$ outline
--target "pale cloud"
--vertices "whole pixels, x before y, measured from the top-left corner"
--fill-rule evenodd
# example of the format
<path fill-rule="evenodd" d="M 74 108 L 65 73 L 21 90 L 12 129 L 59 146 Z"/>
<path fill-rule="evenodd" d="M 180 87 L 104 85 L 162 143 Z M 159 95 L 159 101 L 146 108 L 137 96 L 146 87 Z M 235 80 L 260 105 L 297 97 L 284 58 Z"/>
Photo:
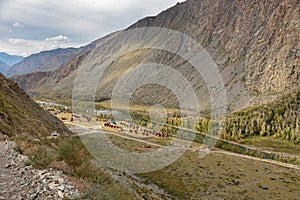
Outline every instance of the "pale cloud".
<path fill-rule="evenodd" d="M 57 36 L 44 39 L 47 41 L 62 41 L 70 39 L 66 36 L 62 35 L 59 35 Z"/>
<path fill-rule="evenodd" d="M 13 27 L 18 28 L 22 28 L 24 25 L 18 22 L 14 22 L 16 23 L 13 23 Z"/>
<path fill-rule="evenodd" d="M 126 28 L 142 18 L 155 15 L 183 0 L 112 0 L 108 1 L 102 0 L 71 0 L 16 0 L 0 1 L 0 17 L 1 21 L 0 28 L 0 40 L 2 40 L 0 47 L 0 51 L 8 51 L 18 55 L 27 55 L 31 53 L 36 53 L 41 50 L 46 50 L 57 47 L 85 45 L 112 32 Z M 38 49 L 35 45 L 39 45 Z"/>
<path fill-rule="evenodd" d="M 50 50 L 60 48 L 76 47 L 80 47 L 82 44 L 74 42 L 66 36 L 60 35 L 54 37 L 43 39 L 45 40 L 28 40 L 16 38 L 11 38 L 6 41 L 0 40 L 1 51 L 16 55 L 28 56 L 35 53 L 46 50 Z"/>
<path fill-rule="evenodd" d="M 11 38 L 10 38 L 8 42 L 9 44 L 16 45 L 24 45 L 27 41 L 23 39 Z"/>

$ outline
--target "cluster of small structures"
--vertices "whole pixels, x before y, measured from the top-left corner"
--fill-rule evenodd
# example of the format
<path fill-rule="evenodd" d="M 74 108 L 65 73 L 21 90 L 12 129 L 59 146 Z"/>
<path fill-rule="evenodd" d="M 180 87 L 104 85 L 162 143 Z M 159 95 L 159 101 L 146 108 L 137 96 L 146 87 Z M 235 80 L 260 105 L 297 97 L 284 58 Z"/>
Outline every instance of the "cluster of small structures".
<path fill-rule="evenodd" d="M 110 128 L 115 129 L 120 131 L 124 131 L 122 128 L 116 125 L 115 125 L 108 121 L 109 122 L 104 123 L 104 126 Z"/>
<path fill-rule="evenodd" d="M 115 123 L 108 121 L 103 125 L 106 127 L 115 129 L 121 132 L 125 132 L 126 129 L 130 134 L 136 134 L 136 135 L 140 134 L 144 136 L 156 136 L 162 138 L 170 137 L 170 135 L 166 133 L 161 132 L 140 127 L 139 125 L 130 124 L 126 122 L 121 121 L 120 123 L 119 121 L 119 125 L 120 126 L 116 125 L 116 121 Z"/>
<path fill-rule="evenodd" d="M 94 119 L 91 117 L 87 115 L 83 114 L 76 114 L 72 113 L 68 107 L 58 104 L 56 104 L 52 102 L 44 102 L 40 101 L 39 103 L 42 107 L 56 116 L 62 121 L 65 122 L 95 122 L 100 123 L 101 121 L 104 122 L 103 126 L 109 128 L 113 129 L 120 132 L 125 133 L 133 134 L 137 135 L 141 135 L 145 137 L 149 137 L 154 136 L 162 138 L 166 138 L 171 136 L 173 136 L 168 133 L 165 133 L 161 131 L 157 131 L 148 129 L 143 127 L 141 127 L 138 125 L 132 124 L 122 121 L 121 121 L 117 123 L 113 118 L 112 112 L 108 110 L 100 110 L 102 111 L 97 110 L 85 111 L 87 113 L 91 113 L 95 114 L 96 118 Z"/>
<path fill-rule="evenodd" d="M 91 117 L 84 115 L 79 116 L 79 115 L 72 114 L 70 121 L 70 122 L 77 121 L 79 122 L 84 121 L 90 122 L 92 119 Z M 61 120 L 64 120 L 62 121 L 69 120 L 67 118 Z"/>

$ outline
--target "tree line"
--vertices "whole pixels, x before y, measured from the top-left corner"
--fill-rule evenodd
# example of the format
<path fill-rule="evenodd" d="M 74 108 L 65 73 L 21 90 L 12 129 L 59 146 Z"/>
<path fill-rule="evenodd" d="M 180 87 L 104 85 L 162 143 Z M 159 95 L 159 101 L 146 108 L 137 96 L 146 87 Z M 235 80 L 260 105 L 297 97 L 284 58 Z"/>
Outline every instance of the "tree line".
<path fill-rule="evenodd" d="M 297 143 L 300 143 L 300 132 L 299 128 L 300 122 L 299 123 L 300 111 L 300 91 L 298 92 L 289 94 L 284 96 L 280 99 L 274 102 L 263 105 L 251 107 L 234 113 L 228 116 L 226 120 L 224 128 L 220 136 L 224 139 L 236 141 L 241 142 L 246 138 L 256 136 L 272 136 L 275 138 L 279 138 Z"/>

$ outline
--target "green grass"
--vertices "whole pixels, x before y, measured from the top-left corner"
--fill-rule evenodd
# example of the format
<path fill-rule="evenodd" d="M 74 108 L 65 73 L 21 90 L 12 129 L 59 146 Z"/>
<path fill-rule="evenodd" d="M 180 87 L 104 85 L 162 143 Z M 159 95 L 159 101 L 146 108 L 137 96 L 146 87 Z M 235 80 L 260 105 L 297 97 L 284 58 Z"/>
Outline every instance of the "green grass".
<path fill-rule="evenodd" d="M 299 172 L 270 164 L 252 160 L 213 153 L 202 159 L 199 158 L 197 153 L 188 151 L 179 159 L 170 165 L 162 169 L 152 172 L 137 175 L 143 177 L 147 182 L 156 184 L 173 196 L 175 196 L 179 199 L 235 199 L 238 195 L 238 199 L 268 199 L 272 198 L 279 199 L 296 199 L 299 194 L 298 190 L 300 186 Z M 268 186 L 269 190 L 264 190 L 256 185 Z"/>
<path fill-rule="evenodd" d="M 251 145 L 257 147 L 261 149 L 269 150 L 277 152 L 287 153 L 289 154 L 296 155 L 300 156 L 300 146 L 299 144 L 295 144 L 289 141 L 278 138 L 275 138 L 271 136 L 267 137 L 256 136 L 256 137 L 249 138 L 245 139 L 244 143 L 248 145 Z"/>

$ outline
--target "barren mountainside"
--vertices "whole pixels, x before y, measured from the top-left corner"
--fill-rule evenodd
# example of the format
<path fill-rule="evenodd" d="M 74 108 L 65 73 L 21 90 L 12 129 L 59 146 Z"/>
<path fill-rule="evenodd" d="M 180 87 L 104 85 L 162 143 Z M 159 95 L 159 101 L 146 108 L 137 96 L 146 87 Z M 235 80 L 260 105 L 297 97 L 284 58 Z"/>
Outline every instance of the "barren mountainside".
<path fill-rule="evenodd" d="M 245 106 L 251 99 L 255 98 L 280 95 L 285 92 L 290 92 L 299 87 L 300 63 L 300 43 L 299 39 L 300 31 L 300 2 L 296 0 L 255 0 L 251 1 L 241 0 L 188 0 L 169 9 L 154 17 L 148 17 L 139 21 L 128 28 L 128 30 L 139 27 L 162 27 L 179 31 L 188 35 L 200 43 L 209 53 L 219 67 L 227 92 L 229 102 L 235 104 L 232 109 Z M 193 69 L 179 58 L 174 61 L 174 56 L 167 52 L 158 52 L 140 51 L 127 54 L 112 63 L 97 91 L 98 100 L 108 99 L 115 84 L 124 73 L 142 61 L 153 61 L 168 64 L 177 70 L 190 81 L 199 98 L 207 99 L 207 89 L 203 84 L 201 77 L 195 78 Z M 40 73 L 31 74 L 14 78 L 24 88 L 30 93 L 59 98 L 70 98 L 77 71 L 70 71 L 70 63 L 56 72 L 41 75 Z M 136 93 L 137 104 L 140 98 L 143 102 L 153 103 L 153 99 L 163 98 L 157 102 L 164 102 L 171 95 L 170 91 L 163 91 L 158 94 L 159 88 L 146 86 Z M 98 51 L 105 49 L 106 53 L 117 47 L 108 45 L 106 49 L 101 46 L 92 50 L 90 60 L 96 60 L 103 52 Z M 81 68 L 82 63 L 88 64 L 86 60 L 71 68 L 73 69 Z M 59 76 L 64 68 L 68 72 L 66 77 Z M 146 96 L 144 92 L 151 94 Z"/>
<path fill-rule="evenodd" d="M 242 70 L 247 89 L 253 92 L 264 93 L 283 92 L 285 89 L 299 86 L 298 80 L 300 73 L 300 41 L 299 37 L 300 33 L 300 4 L 299 0 L 267 0 L 261 1 L 257 0 L 251 1 L 241 0 L 227 1 L 209 0 L 189 0 L 189 1 L 179 4 L 155 17 L 149 17 L 141 20 L 129 28 L 143 27 L 147 26 L 152 27 L 164 27 L 184 32 L 191 36 L 207 49 L 219 65 L 220 69 L 229 68 L 238 68 L 232 71 L 237 71 Z"/>
<path fill-rule="evenodd" d="M 12 81 L 7 79 L 1 74 L 0 75 L 0 136 L 15 136 L 17 135 L 22 136 L 33 136 L 37 137 L 42 136 L 47 136 L 51 135 L 51 132 L 55 130 L 63 134 L 69 134 L 70 132 L 63 124 L 62 122 L 52 115 L 43 109 L 37 104 L 32 100 L 29 97 L 17 84 Z"/>
<path fill-rule="evenodd" d="M 89 54 L 89 51 L 84 54 L 78 57 L 73 58 L 71 61 L 62 68 L 52 71 L 47 71 L 43 72 L 39 71 L 19 76 L 12 77 L 12 79 L 18 83 L 20 87 L 26 91 L 30 91 L 30 94 L 34 96 L 36 95 L 38 96 L 42 93 L 48 94 L 50 96 L 58 98 L 62 96 L 65 98 L 70 98 L 70 92 L 73 85 L 64 84 L 66 85 L 61 85 L 60 82 L 62 80 L 70 79 L 70 77 L 81 63 L 84 58 Z M 63 89 L 57 90 L 56 87 L 67 87 L 67 89 Z M 72 84 L 75 77 L 72 77 L 69 83 Z"/>

